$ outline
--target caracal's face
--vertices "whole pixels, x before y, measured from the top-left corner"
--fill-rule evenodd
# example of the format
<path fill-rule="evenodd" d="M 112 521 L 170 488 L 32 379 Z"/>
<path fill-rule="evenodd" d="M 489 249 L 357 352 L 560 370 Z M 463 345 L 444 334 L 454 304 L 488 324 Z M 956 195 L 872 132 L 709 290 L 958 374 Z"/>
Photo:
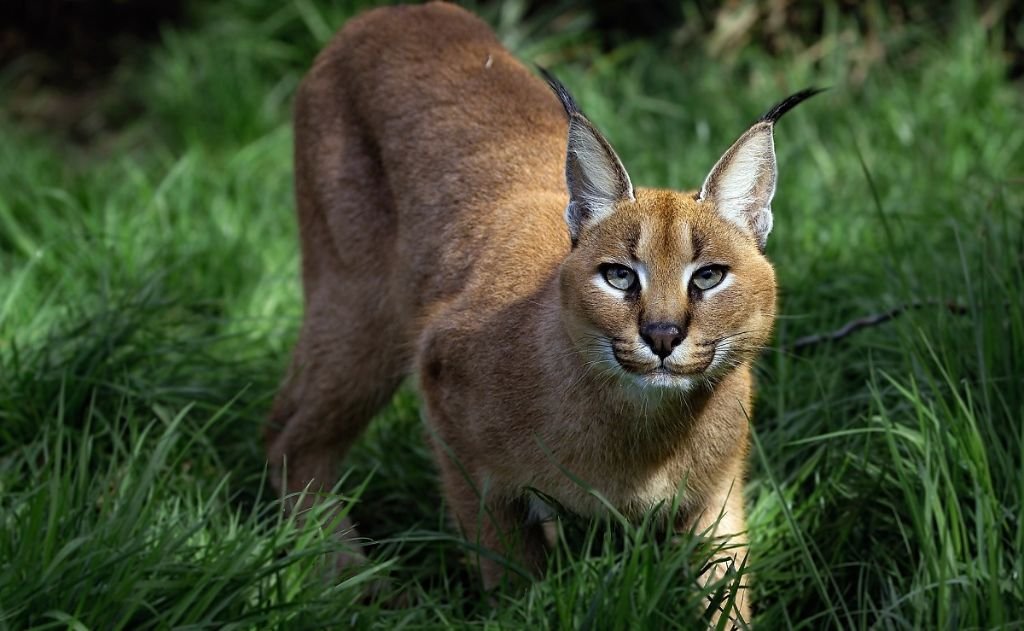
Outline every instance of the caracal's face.
<path fill-rule="evenodd" d="M 565 325 L 589 372 L 615 376 L 631 387 L 688 390 L 702 384 L 711 385 L 731 369 L 753 358 L 768 340 L 774 319 L 776 292 L 774 271 L 751 235 L 719 215 L 710 203 L 696 201 L 692 194 L 638 188 L 634 201 L 620 202 L 613 213 L 583 232 L 562 266 L 560 284 Z"/>

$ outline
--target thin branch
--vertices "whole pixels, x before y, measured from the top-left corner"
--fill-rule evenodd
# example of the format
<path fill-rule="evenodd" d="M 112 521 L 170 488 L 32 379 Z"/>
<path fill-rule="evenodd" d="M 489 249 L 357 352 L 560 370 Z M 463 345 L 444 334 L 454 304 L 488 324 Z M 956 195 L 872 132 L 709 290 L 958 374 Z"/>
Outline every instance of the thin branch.
<path fill-rule="evenodd" d="M 894 307 L 884 312 L 865 316 L 850 321 L 838 329 L 831 332 L 808 335 L 799 338 L 789 346 L 788 350 L 794 353 L 800 353 L 820 344 L 828 342 L 839 341 L 863 329 L 873 327 L 888 322 L 909 311 L 936 305 L 944 306 L 950 312 L 957 315 L 965 315 L 969 312 L 968 307 L 953 301 L 928 300 L 930 301 L 918 301 Z"/>

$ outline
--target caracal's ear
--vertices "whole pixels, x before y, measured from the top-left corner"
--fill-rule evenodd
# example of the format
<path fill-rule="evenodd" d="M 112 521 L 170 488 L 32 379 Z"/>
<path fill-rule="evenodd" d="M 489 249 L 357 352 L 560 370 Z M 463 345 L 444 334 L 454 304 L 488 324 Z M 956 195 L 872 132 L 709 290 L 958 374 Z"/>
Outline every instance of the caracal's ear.
<path fill-rule="evenodd" d="M 705 180 L 698 195 L 698 200 L 713 203 L 720 215 L 752 233 L 763 251 L 773 223 L 771 204 L 776 187 L 777 169 L 773 138 L 774 124 L 788 111 L 803 101 L 824 90 L 818 89 L 806 89 L 787 98 L 774 106 L 737 140 L 717 162 Z"/>
<path fill-rule="evenodd" d="M 569 118 L 566 170 L 566 182 L 570 198 L 565 213 L 572 243 L 575 245 L 583 229 L 598 222 L 613 212 L 615 205 L 620 201 L 634 201 L 634 193 L 630 178 L 612 147 L 580 110 L 570 93 L 554 76 L 542 68 L 540 70 L 561 102 Z"/>

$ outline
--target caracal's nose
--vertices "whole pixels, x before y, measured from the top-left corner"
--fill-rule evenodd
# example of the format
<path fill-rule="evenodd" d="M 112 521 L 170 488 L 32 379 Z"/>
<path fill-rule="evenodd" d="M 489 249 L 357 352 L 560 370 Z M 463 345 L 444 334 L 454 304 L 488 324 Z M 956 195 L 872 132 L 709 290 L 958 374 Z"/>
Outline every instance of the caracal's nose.
<path fill-rule="evenodd" d="M 657 322 L 647 324 L 642 327 L 640 333 L 642 338 L 656 355 L 663 359 L 667 357 L 673 352 L 674 348 L 680 344 L 685 337 L 679 326 L 668 322 Z"/>

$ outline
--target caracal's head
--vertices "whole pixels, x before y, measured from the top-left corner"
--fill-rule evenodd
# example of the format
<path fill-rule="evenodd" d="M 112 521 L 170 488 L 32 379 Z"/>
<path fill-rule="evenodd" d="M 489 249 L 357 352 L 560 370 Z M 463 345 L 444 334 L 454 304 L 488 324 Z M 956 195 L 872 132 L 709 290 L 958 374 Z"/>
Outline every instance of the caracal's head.
<path fill-rule="evenodd" d="M 635 188 L 614 150 L 578 108 L 564 86 L 548 76 L 569 117 L 566 177 L 570 198 L 565 215 L 573 247 L 561 267 L 560 286 L 563 320 L 589 371 L 614 375 L 643 388 L 688 390 L 701 385 L 711 385 L 733 368 L 750 361 L 769 339 L 775 316 L 776 286 L 774 271 L 763 252 L 772 224 L 771 204 L 777 179 L 772 127 L 781 115 L 818 91 L 807 90 L 782 101 L 745 132 L 714 165 L 697 193 Z"/>

